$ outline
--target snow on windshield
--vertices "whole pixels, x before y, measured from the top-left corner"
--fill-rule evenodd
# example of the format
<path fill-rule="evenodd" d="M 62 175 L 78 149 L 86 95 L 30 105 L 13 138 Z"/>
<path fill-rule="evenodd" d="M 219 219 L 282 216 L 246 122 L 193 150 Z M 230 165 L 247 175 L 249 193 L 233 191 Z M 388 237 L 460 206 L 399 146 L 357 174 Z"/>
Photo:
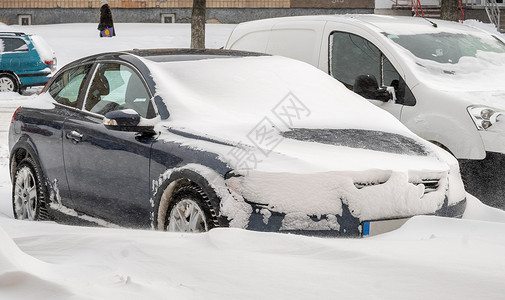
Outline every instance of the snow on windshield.
<path fill-rule="evenodd" d="M 482 35 L 478 36 L 469 34 L 444 32 L 437 33 L 408 35 L 383 34 L 388 38 L 409 51 L 418 58 L 435 61 L 441 63 L 457 64 L 462 57 L 476 57 L 478 52 L 505 53 L 505 44 L 501 41 L 494 37 L 489 35 Z"/>
<path fill-rule="evenodd" d="M 399 48 L 398 55 L 403 57 L 403 59 L 424 84 L 443 90 L 457 90 L 473 88 L 480 90 L 495 90 L 502 85 L 501 79 L 504 75 L 505 59 L 505 42 L 490 34 L 478 31 L 474 29 L 467 32 L 462 32 L 466 27 L 461 25 L 461 30 L 442 29 L 435 32 L 411 33 L 403 34 L 386 32 L 382 34 Z"/>

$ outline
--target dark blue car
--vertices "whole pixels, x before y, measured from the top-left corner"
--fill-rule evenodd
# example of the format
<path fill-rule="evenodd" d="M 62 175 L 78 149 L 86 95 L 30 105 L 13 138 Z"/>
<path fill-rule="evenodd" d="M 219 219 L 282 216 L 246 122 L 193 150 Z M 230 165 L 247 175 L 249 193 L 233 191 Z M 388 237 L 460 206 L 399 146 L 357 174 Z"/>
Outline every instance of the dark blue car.
<path fill-rule="evenodd" d="M 9 131 L 10 165 L 13 187 L 13 208 L 15 218 L 33 220 L 77 220 L 91 224 L 176 231 L 202 232 L 215 227 L 228 226 L 256 230 L 351 236 L 369 235 L 396 227 L 410 217 L 421 213 L 457 217 L 462 215 L 466 202 L 457 162 L 450 154 L 414 135 L 387 113 L 377 108 L 322 72 L 306 64 L 285 58 L 233 51 L 172 49 L 168 50 L 139 50 L 101 54 L 81 59 L 62 68 L 34 101 L 16 111 Z"/>
<path fill-rule="evenodd" d="M 29 35 L 19 32 L 0 32 L 0 92 L 20 92 L 28 87 L 37 86 L 43 86 L 48 82 L 56 68 L 56 58 L 54 52 L 40 36 L 33 35 Z"/>

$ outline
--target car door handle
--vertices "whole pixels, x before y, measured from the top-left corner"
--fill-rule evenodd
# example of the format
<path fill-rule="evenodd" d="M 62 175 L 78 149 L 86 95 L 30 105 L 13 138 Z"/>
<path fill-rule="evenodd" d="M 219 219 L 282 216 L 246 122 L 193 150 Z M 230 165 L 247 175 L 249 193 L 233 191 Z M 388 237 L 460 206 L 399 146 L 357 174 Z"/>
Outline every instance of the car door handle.
<path fill-rule="evenodd" d="M 68 132 L 66 133 L 66 137 L 67 139 L 71 139 L 74 144 L 76 144 L 81 141 L 82 141 L 83 135 L 77 131 L 73 130 L 74 131 Z"/>

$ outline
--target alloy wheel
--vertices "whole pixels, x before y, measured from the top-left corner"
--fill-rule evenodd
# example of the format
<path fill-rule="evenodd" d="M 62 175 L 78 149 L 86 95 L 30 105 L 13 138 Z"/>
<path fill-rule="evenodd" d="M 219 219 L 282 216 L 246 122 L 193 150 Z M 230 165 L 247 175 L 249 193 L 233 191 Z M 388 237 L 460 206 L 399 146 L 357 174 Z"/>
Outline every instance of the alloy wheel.
<path fill-rule="evenodd" d="M 198 204 L 198 203 L 191 199 L 183 199 L 175 205 L 171 211 L 169 220 L 168 231 L 182 232 L 204 232 L 208 231 L 207 221 L 204 213 Z"/>
<path fill-rule="evenodd" d="M 11 78 L 6 76 L 2 76 L 1 78 L 0 76 L 0 92 L 13 92 L 15 89 L 15 84 L 13 80 Z"/>
<path fill-rule="evenodd" d="M 35 220 L 38 205 L 37 186 L 35 178 L 30 168 L 26 166 L 18 171 L 16 178 L 14 193 L 14 208 L 15 214 L 17 219 Z"/>

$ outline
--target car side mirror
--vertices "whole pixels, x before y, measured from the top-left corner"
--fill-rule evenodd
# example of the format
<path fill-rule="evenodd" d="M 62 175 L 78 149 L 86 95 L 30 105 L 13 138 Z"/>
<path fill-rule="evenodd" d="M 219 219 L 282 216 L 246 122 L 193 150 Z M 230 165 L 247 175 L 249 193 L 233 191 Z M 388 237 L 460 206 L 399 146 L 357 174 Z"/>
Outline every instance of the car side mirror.
<path fill-rule="evenodd" d="M 129 109 L 119 110 L 111 111 L 106 113 L 104 118 L 103 123 L 105 127 L 111 130 L 132 132 L 147 133 L 154 132 L 154 126 L 145 126 L 141 125 L 142 118 L 135 110 Z"/>
<path fill-rule="evenodd" d="M 374 75 L 367 74 L 365 75 L 359 75 L 356 79 L 353 87 L 353 91 L 358 94 L 367 99 L 378 100 L 386 102 L 393 98 L 389 91 L 385 88 L 379 88 L 377 80 Z"/>

